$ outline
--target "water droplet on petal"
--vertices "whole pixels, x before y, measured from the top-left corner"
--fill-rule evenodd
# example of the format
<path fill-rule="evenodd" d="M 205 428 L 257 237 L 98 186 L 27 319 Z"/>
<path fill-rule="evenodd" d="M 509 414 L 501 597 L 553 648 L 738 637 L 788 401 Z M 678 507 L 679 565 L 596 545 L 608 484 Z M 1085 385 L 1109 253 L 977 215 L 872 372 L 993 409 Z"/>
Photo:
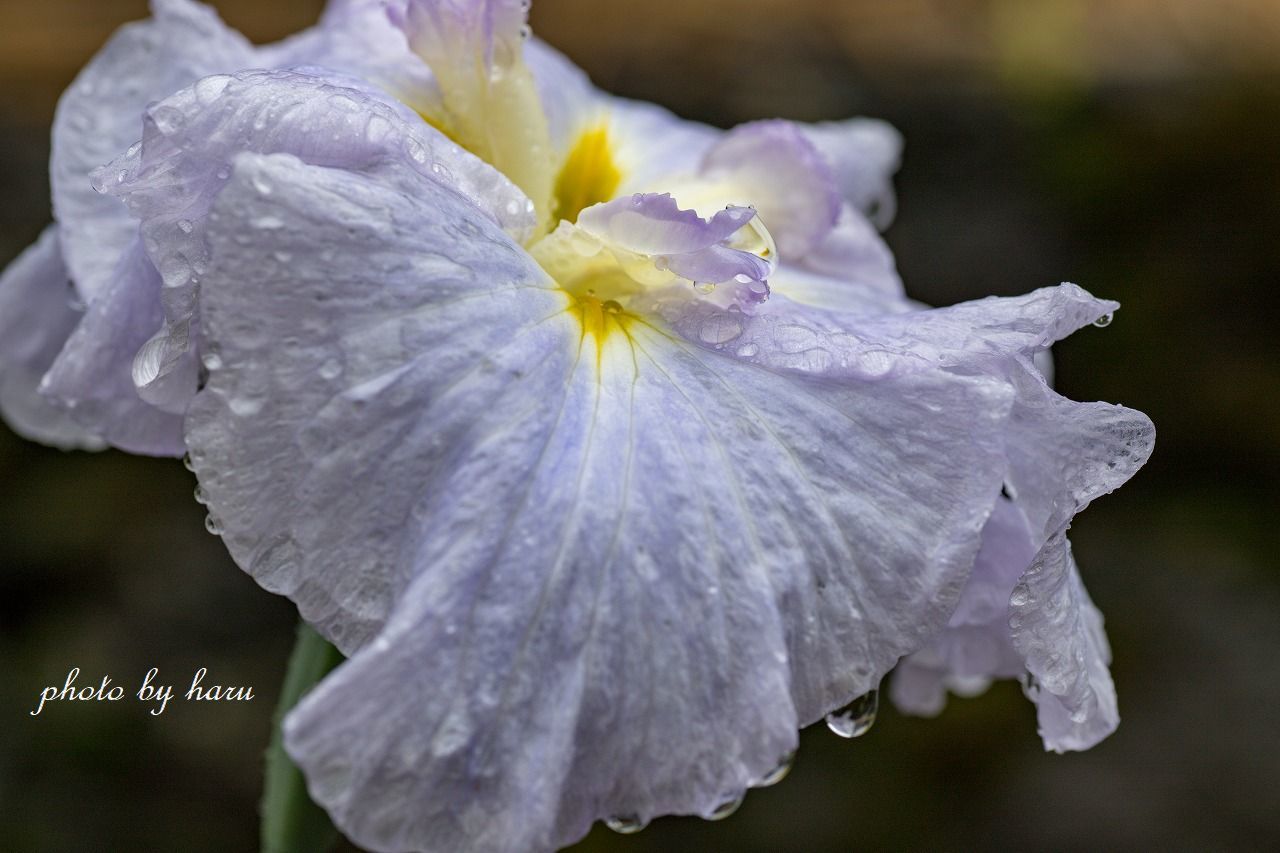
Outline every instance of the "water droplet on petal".
<path fill-rule="evenodd" d="M 765 787 L 774 785 L 783 780 L 789 773 L 793 767 L 797 752 L 793 751 L 784 756 L 778 765 L 769 773 L 764 776 L 757 784 L 758 787 Z"/>
<path fill-rule="evenodd" d="M 738 348 L 737 353 L 738 356 L 744 358 L 750 358 L 756 356 L 759 352 L 759 347 L 753 343 L 747 343 Z"/>
<path fill-rule="evenodd" d="M 853 700 L 850 704 L 826 717 L 827 725 L 833 733 L 845 738 L 854 738 L 864 735 L 874 724 L 878 709 L 878 690 L 873 690 Z"/>
<path fill-rule="evenodd" d="M 606 826 L 614 832 L 625 835 L 638 833 L 647 826 L 647 821 L 634 814 L 611 816 L 605 819 Z"/>
<path fill-rule="evenodd" d="M 1009 600 L 1011 605 L 1020 607 L 1026 605 L 1030 599 L 1029 591 L 1026 586 L 1020 585 L 1013 590 Z"/>
<path fill-rule="evenodd" d="M 205 368 L 210 371 L 215 371 L 221 369 L 223 362 L 219 354 L 213 351 L 209 351 L 202 354 L 201 361 Z"/>
<path fill-rule="evenodd" d="M 216 174 L 216 178 L 220 180 L 225 180 L 229 178 L 231 173 L 230 166 L 224 165 L 217 170 Z"/>
<path fill-rule="evenodd" d="M 735 281 L 742 284 L 750 284 L 753 280 L 750 276 L 744 273 L 740 273 L 735 276 Z"/>
<path fill-rule="evenodd" d="M 693 282 L 693 288 L 698 294 L 707 295 L 713 293 L 715 289 L 716 285 L 710 282 Z"/>
<path fill-rule="evenodd" d="M 221 535 L 223 529 L 220 521 L 211 514 L 206 516 L 205 523 L 206 530 L 211 534 L 216 535 Z"/>
<path fill-rule="evenodd" d="M 1100 328 L 1103 328 L 1110 325 L 1114 319 L 1114 315 L 1111 311 L 1093 320 L 1093 325 Z"/>
<path fill-rule="evenodd" d="M 336 379 L 342 374 L 343 370 L 341 362 L 336 359 L 328 359 L 319 367 L 318 372 L 323 379 L 330 380 Z"/>
<path fill-rule="evenodd" d="M 603 303 L 602 307 L 605 312 L 612 315 L 616 315 L 622 313 L 623 309 L 620 303 L 614 300 L 609 300 Z"/>
<path fill-rule="evenodd" d="M 195 468 L 194 462 L 190 453 L 185 453 L 182 459 L 184 467 L 189 471 L 194 472 Z"/>
<path fill-rule="evenodd" d="M 193 232 L 194 226 L 190 220 L 183 219 L 178 221 L 178 228 L 184 233 L 189 234 Z"/>
<path fill-rule="evenodd" d="M 208 501 L 208 497 L 206 492 L 201 486 L 197 485 L 193 494 L 195 500 L 198 504 L 205 505 Z"/>
<path fill-rule="evenodd" d="M 724 820 L 734 814 L 741 806 L 745 798 L 745 794 L 738 795 L 719 804 L 706 818 L 707 820 L 714 821 Z"/>
<path fill-rule="evenodd" d="M 740 322 L 728 313 L 710 316 L 702 325 L 699 331 L 699 338 L 704 342 L 709 344 L 718 345 L 726 343 L 741 335 L 743 328 Z"/>

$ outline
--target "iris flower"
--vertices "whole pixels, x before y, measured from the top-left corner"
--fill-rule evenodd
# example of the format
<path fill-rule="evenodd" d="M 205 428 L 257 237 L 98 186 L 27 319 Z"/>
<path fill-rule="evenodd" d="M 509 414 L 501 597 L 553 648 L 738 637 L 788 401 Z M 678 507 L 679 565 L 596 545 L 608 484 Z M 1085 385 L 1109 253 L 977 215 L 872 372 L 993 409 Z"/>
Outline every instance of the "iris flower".
<path fill-rule="evenodd" d="M 67 90 L 55 119 L 52 170 L 56 223 L 0 280 L 0 402 L 15 429 L 55 444 L 190 457 L 213 530 L 260 585 L 294 600 L 304 618 L 348 657 L 287 716 L 284 739 L 317 800 L 353 840 L 374 850 L 529 851 L 569 845 L 599 819 L 627 832 L 664 813 L 723 817 L 749 788 L 778 780 L 796 748 L 798 729 L 826 717 L 844 735 L 865 728 L 879 683 L 898 664 L 892 695 L 906 711 L 936 713 L 948 688 L 964 692 L 995 678 L 1024 677 L 1047 749 L 1087 749 L 1118 724 L 1103 621 L 1085 593 L 1065 535 L 1075 513 L 1129 478 L 1150 454 L 1154 429 L 1141 412 L 1058 396 L 1039 366 L 1052 343 L 1085 325 L 1106 323 L 1117 306 L 1070 284 L 932 310 L 907 299 L 878 229 L 891 218 L 899 141 L 893 129 L 869 119 L 814 125 L 762 120 L 722 132 L 597 90 L 563 57 L 527 34 L 527 4 L 511 0 L 337 0 L 317 27 L 277 45 L 254 48 L 191 0 L 154 0 L 154 19 L 122 29 Z"/>

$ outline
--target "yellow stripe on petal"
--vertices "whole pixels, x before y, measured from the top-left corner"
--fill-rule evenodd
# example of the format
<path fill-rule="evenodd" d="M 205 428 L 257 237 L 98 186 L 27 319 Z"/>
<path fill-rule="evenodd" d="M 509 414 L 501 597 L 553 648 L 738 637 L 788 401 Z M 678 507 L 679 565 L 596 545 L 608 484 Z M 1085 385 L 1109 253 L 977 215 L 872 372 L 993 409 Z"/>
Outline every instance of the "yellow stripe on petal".
<path fill-rule="evenodd" d="M 613 199 L 623 178 L 615 160 L 607 126 L 601 125 L 581 133 L 560 171 L 556 180 L 554 198 L 554 214 L 557 219 L 575 222 L 584 208 Z"/>

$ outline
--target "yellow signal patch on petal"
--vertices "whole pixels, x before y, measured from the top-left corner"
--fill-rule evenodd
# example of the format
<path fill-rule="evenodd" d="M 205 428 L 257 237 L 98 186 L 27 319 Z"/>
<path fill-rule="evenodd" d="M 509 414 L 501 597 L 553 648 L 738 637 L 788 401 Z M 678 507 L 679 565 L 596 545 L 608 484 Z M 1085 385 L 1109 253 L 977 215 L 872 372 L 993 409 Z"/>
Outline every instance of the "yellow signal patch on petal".
<path fill-rule="evenodd" d="M 590 206 L 614 199 L 623 177 L 614 158 L 607 125 L 600 125 L 581 133 L 561 168 L 556 180 L 554 195 L 554 212 L 557 219 L 575 222 L 582 210 Z"/>

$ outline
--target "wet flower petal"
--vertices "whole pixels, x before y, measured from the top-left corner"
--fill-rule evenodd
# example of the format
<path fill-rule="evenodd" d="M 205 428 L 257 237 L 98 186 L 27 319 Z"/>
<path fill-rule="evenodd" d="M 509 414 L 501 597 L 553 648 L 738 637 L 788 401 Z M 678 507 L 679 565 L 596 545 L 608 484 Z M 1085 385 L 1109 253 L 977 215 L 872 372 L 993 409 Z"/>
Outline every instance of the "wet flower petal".
<path fill-rule="evenodd" d="M 699 174 L 709 183 L 727 185 L 740 199 L 749 199 L 774 237 L 784 256 L 802 258 L 828 235 L 835 225 L 841 209 L 841 201 L 828 163 L 795 123 L 773 120 L 740 125 L 722 136 L 704 157 Z"/>
<path fill-rule="evenodd" d="M 81 72 L 60 100 L 54 122 L 50 168 L 55 218 L 60 223 L 64 258 L 84 302 L 90 302 L 109 281 L 119 260 L 137 233 L 136 225 L 116 199 L 94 191 L 89 178 L 91 171 L 113 160 L 140 137 L 140 116 L 145 105 L 216 71 L 253 67 L 252 47 L 243 37 L 226 27 L 209 7 L 187 0 L 153 0 L 153 19 L 123 26 Z M 119 173 L 104 179 L 107 185 L 118 182 Z"/>
<path fill-rule="evenodd" d="M 753 226 L 755 212 L 747 208 L 729 207 L 704 220 L 693 210 L 681 209 L 677 201 L 668 194 L 646 194 L 595 205 L 583 211 L 578 222 L 579 229 L 610 246 L 641 256 L 653 257 L 658 266 L 692 282 L 722 283 L 741 276 L 744 281 L 764 282 L 774 268 L 771 259 L 773 251 L 765 232 L 756 231 Z M 761 247 L 754 252 L 731 243 L 733 236 L 744 231 L 753 236 L 740 244 L 759 242 Z"/>
<path fill-rule="evenodd" d="M 837 183 L 846 200 L 882 229 L 888 226 L 896 211 L 896 199 L 891 180 L 898 168 L 902 149 L 902 136 L 889 124 L 876 119 L 856 118 L 843 121 L 800 125 L 806 135 L 818 149 L 835 174 Z"/>
<path fill-rule="evenodd" d="M 136 356 L 164 321 L 160 297 L 162 283 L 137 237 L 99 295 L 90 306 L 51 365 L 43 386 L 44 393 L 54 399 L 76 402 L 70 415 L 112 446 L 137 454 L 178 457 L 185 452 L 181 413 L 166 412 L 143 401 L 134 390 L 133 369 Z M 194 359 L 186 364 L 188 372 L 184 379 L 194 388 Z M 184 378 L 181 371 L 174 371 L 175 378 Z"/>
<path fill-rule="evenodd" d="M 254 72 L 205 78 L 147 109 L 143 145 L 128 169 L 130 178 L 114 188 L 137 218 L 151 258 L 163 279 L 164 329 L 154 344 L 138 355 L 134 377 L 144 398 L 166 410 L 182 413 L 195 391 L 195 373 L 180 370 L 195 359 L 191 326 L 196 320 L 196 296 L 208 256 L 205 238 L 208 204 L 230 174 L 230 159 L 237 151 L 292 152 L 317 165 L 354 168 L 376 164 L 400 181 L 410 174 L 429 173 L 466 196 L 476 207 L 519 236 L 533 227 L 532 212 L 524 196 L 496 171 L 451 143 L 383 96 L 331 72 L 325 77 L 288 71 Z M 267 219 L 249 225 L 272 230 Z M 175 372 L 186 381 L 172 381 Z"/>
<path fill-rule="evenodd" d="M 534 79 L 523 59 L 528 4 L 522 0 L 402 0 L 387 7 L 393 21 L 405 31 L 410 47 L 430 66 L 440 92 L 443 112 L 430 118 L 458 142 L 509 177 L 533 202 L 545 231 L 552 227 L 550 207 L 554 177 L 549 131 Z"/>
<path fill-rule="evenodd" d="M 64 409 L 55 406 L 38 392 L 41 379 L 80 318 L 82 312 L 71 306 L 75 295 L 62 259 L 57 226 L 51 226 L 0 275 L 0 411 L 11 428 L 25 437 L 63 448 L 100 449 L 103 442 L 77 424 Z"/>
<path fill-rule="evenodd" d="M 621 335 L 584 335 L 560 292 L 499 231 L 429 184 L 406 196 L 353 173 L 309 167 L 291 159 L 242 156 L 215 206 L 212 261 L 202 298 L 207 326 L 224 362 L 193 406 L 188 437 L 198 474 L 237 559 L 271 588 L 294 594 L 307 617 L 356 657 L 293 718 L 290 741 L 319 795 L 348 831 L 374 846 L 506 844 L 509 850 L 566 842 L 609 813 L 707 812 L 771 772 L 793 743 L 795 729 L 872 688 L 891 665 L 946 622 L 1003 473 L 1001 425 L 1011 398 L 1006 383 L 932 369 L 834 385 L 824 376 L 787 375 L 689 344 L 638 318 Z M 281 222 L 269 237 L 245 240 L 235 225 L 265 215 Z M 707 636 L 707 608 L 721 602 L 725 632 Z M 470 239 L 451 239 L 436 222 L 472 222 Z M 317 260 L 277 266 L 269 258 L 280 247 Z M 375 699 L 387 724 L 370 734 L 363 709 Z M 277 346 L 287 327 L 311 329 L 308 339 Z M 545 796 L 528 794 L 534 772 L 545 774 Z M 671 614 L 656 637 L 649 621 L 655 611 Z M 676 746 L 651 752 L 649 730 Z M 253 188 L 262 179 L 280 189 L 265 197 Z M 913 486 L 900 480 L 910 457 Z M 685 663 L 653 669 L 655 659 Z"/>

